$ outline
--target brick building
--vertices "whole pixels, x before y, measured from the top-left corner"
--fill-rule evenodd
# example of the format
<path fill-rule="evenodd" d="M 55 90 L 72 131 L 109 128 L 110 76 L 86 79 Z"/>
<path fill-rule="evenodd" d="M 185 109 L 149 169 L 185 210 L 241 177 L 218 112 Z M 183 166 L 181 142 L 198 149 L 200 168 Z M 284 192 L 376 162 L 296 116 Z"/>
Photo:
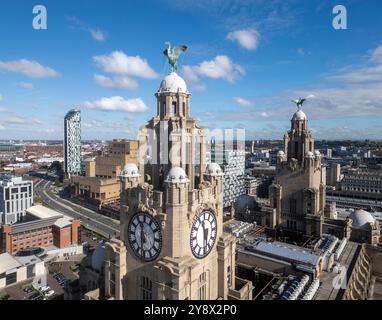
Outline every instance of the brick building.
<path fill-rule="evenodd" d="M 80 220 L 71 218 L 46 207 L 40 205 L 36 205 L 27 209 L 25 217 L 21 222 L 11 225 L 3 225 L 0 229 L 0 252 L 6 252 L 13 254 L 17 252 L 34 248 L 45 248 L 54 246 L 60 248 L 64 248 L 73 245 L 78 244 L 78 239 Z"/>

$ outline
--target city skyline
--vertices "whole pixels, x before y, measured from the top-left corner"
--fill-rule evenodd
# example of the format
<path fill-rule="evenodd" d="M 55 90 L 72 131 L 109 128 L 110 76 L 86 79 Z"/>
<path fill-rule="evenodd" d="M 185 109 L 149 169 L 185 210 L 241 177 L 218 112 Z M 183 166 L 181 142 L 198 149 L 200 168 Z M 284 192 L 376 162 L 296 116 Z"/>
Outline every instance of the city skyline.
<path fill-rule="evenodd" d="M 366 4 L 358 1 L 345 1 L 348 17 L 348 30 L 335 30 L 332 26 L 334 2 L 327 1 L 305 4 L 295 1 L 193 1 L 171 2 L 166 0 L 152 3 L 147 8 L 147 3 L 114 1 L 110 3 L 98 1 L 93 10 L 70 1 L 64 3 L 44 2 L 47 12 L 47 30 L 34 30 L 32 26 L 34 1 L 3 4 L 3 11 L 10 13 L 3 17 L 0 35 L 6 45 L 0 53 L 0 134 L 2 139 L 62 139 L 64 115 L 72 108 L 82 109 L 82 139 L 137 138 L 138 129 L 155 113 L 155 96 L 160 81 L 169 71 L 165 57 L 158 48 L 164 48 L 164 42 L 188 45 L 188 50 L 180 59 L 179 73 L 185 80 L 192 95 L 191 114 L 207 128 L 246 128 L 246 139 L 281 139 L 296 108 L 290 100 L 299 97 L 311 97 L 304 106 L 311 128 L 317 139 L 379 139 L 382 133 L 380 126 L 381 116 L 382 68 L 381 22 L 377 17 L 382 5 L 376 1 L 370 1 Z"/>

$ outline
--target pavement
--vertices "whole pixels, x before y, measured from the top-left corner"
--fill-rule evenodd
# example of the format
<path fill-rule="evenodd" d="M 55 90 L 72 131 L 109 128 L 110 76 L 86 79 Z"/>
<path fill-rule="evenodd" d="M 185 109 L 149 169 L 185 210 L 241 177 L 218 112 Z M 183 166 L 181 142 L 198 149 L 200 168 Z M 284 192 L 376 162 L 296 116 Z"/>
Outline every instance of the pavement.
<path fill-rule="evenodd" d="M 119 236 L 119 231 L 120 225 L 119 221 L 103 215 L 97 212 L 74 203 L 69 200 L 61 198 L 54 190 L 58 188 L 53 187 L 53 181 L 42 179 L 35 184 L 35 192 L 37 196 L 39 196 L 43 203 L 49 207 L 57 211 L 65 214 L 74 218 L 78 218 L 81 220 L 81 224 L 86 228 L 100 234 L 105 237 L 108 238 Z"/>

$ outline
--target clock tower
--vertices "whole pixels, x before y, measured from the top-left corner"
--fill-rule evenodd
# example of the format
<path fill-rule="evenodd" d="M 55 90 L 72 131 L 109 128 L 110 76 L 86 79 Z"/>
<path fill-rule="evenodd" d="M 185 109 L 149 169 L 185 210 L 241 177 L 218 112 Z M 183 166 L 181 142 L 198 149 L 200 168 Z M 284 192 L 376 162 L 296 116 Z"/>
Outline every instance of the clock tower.
<path fill-rule="evenodd" d="M 120 177 L 121 183 L 121 232 L 120 240 L 113 239 L 106 244 L 105 279 L 105 296 L 111 299 L 166 300 L 164 299 L 178 300 L 191 299 L 195 300 L 218 299 L 252 299 L 252 283 L 235 277 L 235 256 L 236 238 L 228 233 L 223 232 L 223 173 L 219 165 L 214 163 L 206 164 L 206 137 L 205 132 L 190 115 L 190 94 L 184 81 L 174 70 L 163 79 L 156 94 L 157 102 L 157 113 L 140 131 L 140 143 L 141 157 L 147 162 L 138 166 L 131 164 L 126 165 Z"/>

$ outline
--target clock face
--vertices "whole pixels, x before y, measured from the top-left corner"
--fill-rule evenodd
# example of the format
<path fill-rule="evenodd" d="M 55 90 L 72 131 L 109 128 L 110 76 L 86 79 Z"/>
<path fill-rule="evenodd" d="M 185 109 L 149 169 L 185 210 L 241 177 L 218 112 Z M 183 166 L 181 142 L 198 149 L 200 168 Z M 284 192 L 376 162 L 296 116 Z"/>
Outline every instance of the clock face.
<path fill-rule="evenodd" d="M 129 223 L 128 230 L 128 235 L 129 243 L 132 249 L 136 256 L 144 261 L 151 261 L 156 259 L 159 255 L 161 250 L 162 244 L 162 238 L 160 226 L 158 222 L 155 218 L 148 214 L 143 212 L 139 212 L 134 215 L 131 219 Z"/>
<path fill-rule="evenodd" d="M 214 245 L 216 239 L 217 233 L 217 223 L 215 215 L 211 210 L 205 210 L 196 218 L 193 224 L 191 229 L 190 240 L 191 249 L 193 253 L 196 258 L 203 258 L 207 256 L 210 252 Z"/>

